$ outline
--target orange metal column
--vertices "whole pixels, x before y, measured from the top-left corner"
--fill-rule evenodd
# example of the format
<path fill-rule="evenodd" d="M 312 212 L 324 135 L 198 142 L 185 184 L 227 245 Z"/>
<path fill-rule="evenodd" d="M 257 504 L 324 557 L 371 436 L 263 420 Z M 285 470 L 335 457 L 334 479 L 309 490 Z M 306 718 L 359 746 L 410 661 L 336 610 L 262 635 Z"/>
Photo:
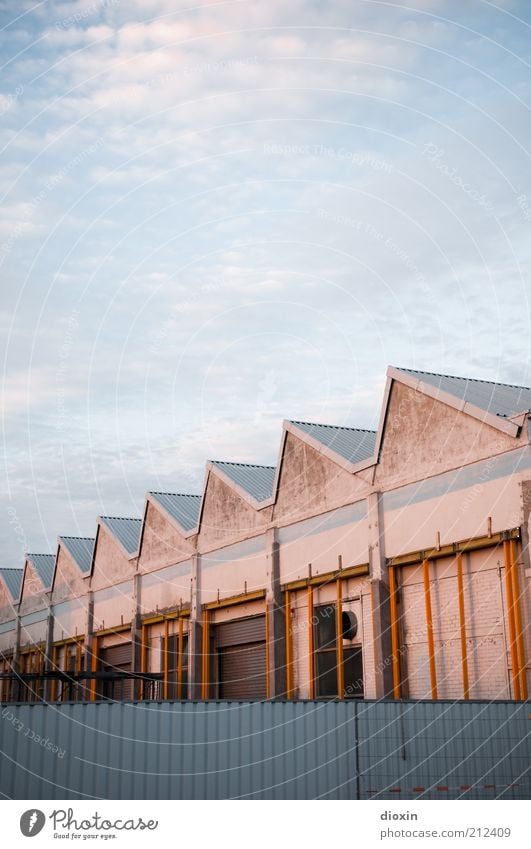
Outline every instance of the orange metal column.
<path fill-rule="evenodd" d="M 209 676 L 210 672 L 209 667 L 209 613 L 206 609 L 203 611 L 202 624 L 203 625 L 202 632 L 202 699 L 208 699 L 209 695 Z"/>
<path fill-rule="evenodd" d="M 288 700 L 292 699 L 293 689 L 293 678 L 292 655 L 292 639 L 291 618 L 290 595 L 289 590 L 285 590 L 285 631 L 286 653 L 286 682 L 287 698 Z"/>
<path fill-rule="evenodd" d="M 437 699 L 438 697 L 436 672 L 435 655 L 431 601 L 429 568 L 430 564 L 430 560 L 424 560 L 423 567 L 426 622 L 429 658 L 430 678 L 432 699 Z"/>
<path fill-rule="evenodd" d="M 515 633 L 519 672 L 520 698 L 525 702 L 528 697 L 525 651 L 522 624 L 520 600 L 521 596 L 519 587 L 518 566 L 515 541 L 511 540 L 509 544 L 510 548 L 511 571 L 512 579 L 514 614 Z"/>
<path fill-rule="evenodd" d="M 164 675 L 163 686 L 163 698 L 167 701 L 169 694 L 169 657 L 168 653 L 169 645 L 169 619 L 164 619 L 164 638 L 163 671 Z"/>
<path fill-rule="evenodd" d="M 147 654 L 146 631 L 147 627 L 143 623 L 141 626 L 141 650 L 140 654 L 141 664 L 141 674 L 144 675 L 147 671 Z M 142 677 L 140 684 L 140 700 L 143 700 L 145 695 L 146 690 L 145 685 L 144 679 Z"/>
<path fill-rule="evenodd" d="M 270 699 L 270 685 L 269 662 L 269 615 L 267 597 L 265 600 L 265 660 L 266 682 L 266 699 Z"/>
<path fill-rule="evenodd" d="M 309 585 L 307 593 L 308 622 L 309 660 L 309 699 L 315 699 L 315 681 L 314 658 L 314 635 L 313 612 L 313 587 Z"/>
<path fill-rule="evenodd" d="M 394 699 L 401 699 L 400 667 L 399 656 L 398 622 L 397 619 L 397 593 L 395 567 L 390 565 L 388 570 L 389 578 L 390 606 L 390 619 L 392 655 L 393 689 Z"/>
<path fill-rule="evenodd" d="M 345 694 L 344 671 L 343 629 L 342 624 L 342 588 L 341 579 L 338 577 L 336 581 L 336 593 L 337 597 L 336 608 L 336 652 L 337 676 L 338 698 L 343 699 Z"/>
<path fill-rule="evenodd" d="M 462 555 L 458 554 L 456 563 L 457 569 L 458 600 L 459 608 L 460 632 L 461 650 L 462 670 L 464 699 L 469 699 L 469 685 L 468 666 L 465 617 L 464 594 L 462 563 Z"/>
<path fill-rule="evenodd" d="M 509 540 L 505 540 L 503 544 L 504 552 L 505 575 L 506 583 L 506 594 L 508 621 L 513 687 L 513 697 L 516 701 L 520 699 L 520 682 L 516 636 L 516 631 L 514 611 L 514 600 L 513 591 L 511 545 Z"/>
<path fill-rule="evenodd" d="M 177 679 L 178 683 L 177 690 L 177 696 L 180 701 L 182 699 L 183 667 L 183 655 L 184 635 L 183 628 L 184 624 L 182 616 L 180 616 L 178 622 L 178 675 Z"/>

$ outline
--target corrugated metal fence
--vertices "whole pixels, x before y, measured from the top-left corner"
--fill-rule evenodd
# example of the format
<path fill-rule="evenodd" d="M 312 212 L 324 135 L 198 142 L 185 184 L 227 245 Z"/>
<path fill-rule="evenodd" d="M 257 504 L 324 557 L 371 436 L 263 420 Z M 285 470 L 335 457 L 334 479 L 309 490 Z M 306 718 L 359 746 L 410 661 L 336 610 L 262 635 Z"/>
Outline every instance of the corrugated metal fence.
<path fill-rule="evenodd" d="M 0 791 L 5 797 L 19 799 L 141 799 L 163 798 L 184 799 L 253 798 L 298 799 L 531 798 L 530 763 L 530 704 L 510 702 L 297 702 L 145 702 L 38 704 L 9 704 L 2 706 L 0 728 Z"/>

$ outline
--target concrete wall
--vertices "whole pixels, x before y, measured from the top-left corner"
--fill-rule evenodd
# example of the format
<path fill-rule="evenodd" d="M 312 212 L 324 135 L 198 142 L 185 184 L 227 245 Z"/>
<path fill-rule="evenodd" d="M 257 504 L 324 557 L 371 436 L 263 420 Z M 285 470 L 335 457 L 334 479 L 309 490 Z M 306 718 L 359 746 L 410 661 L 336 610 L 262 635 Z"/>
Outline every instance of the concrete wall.
<path fill-rule="evenodd" d="M 66 548 L 59 544 L 56 560 L 56 565 L 53 586 L 53 602 L 56 604 L 73 597 L 84 595 L 87 591 L 88 585 L 79 568 Z"/>
<path fill-rule="evenodd" d="M 139 570 L 143 572 L 149 572 L 178 562 L 190 557 L 194 550 L 193 542 L 185 538 L 179 531 L 175 523 L 160 509 L 153 502 L 148 502 L 139 557 Z"/>
<path fill-rule="evenodd" d="M 266 527 L 271 515 L 271 508 L 256 510 L 249 504 L 231 487 L 212 470 L 209 475 L 204 498 L 200 531 L 198 537 L 198 550 L 204 553 L 219 545 L 237 538 L 241 539 L 255 534 Z"/>
<path fill-rule="evenodd" d="M 273 509 L 273 522 L 281 524 L 292 521 L 300 517 L 322 512 L 339 504 L 347 504 L 364 497 L 371 489 L 368 483 L 358 476 L 350 474 L 338 465 L 320 454 L 312 447 L 293 434 L 288 433 L 285 440 L 277 499 Z"/>
<path fill-rule="evenodd" d="M 93 569 L 90 581 L 90 589 L 95 590 L 113 585 L 120 581 L 132 576 L 136 568 L 136 560 L 129 559 L 116 539 L 104 524 L 100 524 L 98 531 L 95 547 Z"/>

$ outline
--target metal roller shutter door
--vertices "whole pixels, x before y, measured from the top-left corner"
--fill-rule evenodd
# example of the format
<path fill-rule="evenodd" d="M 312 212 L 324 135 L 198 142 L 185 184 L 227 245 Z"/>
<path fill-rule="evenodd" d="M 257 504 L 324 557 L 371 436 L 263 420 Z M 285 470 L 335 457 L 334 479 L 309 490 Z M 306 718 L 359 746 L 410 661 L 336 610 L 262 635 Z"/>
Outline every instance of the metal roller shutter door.
<path fill-rule="evenodd" d="M 266 674 L 265 670 L 266 658 L 265 642 L 260 643 L 232 646 L 220 650 L 220 699 L 262 699 L 266 697 Z"/>
<path fill-rule="evenodd" d="M 253 643 L 265 641 L 265 615 L 244 618 L 223 623 L 215 626 L 216 641 L 216 645 L 221 648 L 233 645 L 238 645 L 248 643 Z"/>
<path fill-rule="evenodd" d="M 118 645 L 102 649 L 101 654 L 102 671 L 113 672 L 127 672 L 131 671 L 132 646 L 129 642 Z M 132 680 L 120 680 L 103 682 L 103 693 L 104 697 L 119 700 L 126 700 L 132 698 Z"/>
<path fill-rule="evenodd" d="M 265 615 L 235 620 L 217 625 L 215 631 L 215 642 L 218 653 L 219 687 L 219 697 L 225 699 L 261 699 L 266 697 L 266 657 L 265 634 Z"/>

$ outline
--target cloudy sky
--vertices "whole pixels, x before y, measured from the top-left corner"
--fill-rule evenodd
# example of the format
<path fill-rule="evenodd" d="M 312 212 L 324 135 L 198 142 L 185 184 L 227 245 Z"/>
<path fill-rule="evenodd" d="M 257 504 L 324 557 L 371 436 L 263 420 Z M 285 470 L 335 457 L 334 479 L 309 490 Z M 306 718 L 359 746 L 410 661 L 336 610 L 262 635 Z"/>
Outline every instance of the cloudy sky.
<path fill-rule="evenodd" d="M 275 463 L 283 417 L 364 427 L 376 426 L 388 364 L 530 385 L 529 263 L 531 248 L 531 71 L 529 60 L 531 5 L 523 0 L 407 0 L 239 0 L 200 3 L 178 0 L 1 0 L 2 65 L 0 103 L 1 422 L 0 565 L 20 565 L 23 551 L 52 551 L 58 533 L 93 535 L 96 514 L 140 515 L 146 489 L 201 492 L 205 459 Z"/>

